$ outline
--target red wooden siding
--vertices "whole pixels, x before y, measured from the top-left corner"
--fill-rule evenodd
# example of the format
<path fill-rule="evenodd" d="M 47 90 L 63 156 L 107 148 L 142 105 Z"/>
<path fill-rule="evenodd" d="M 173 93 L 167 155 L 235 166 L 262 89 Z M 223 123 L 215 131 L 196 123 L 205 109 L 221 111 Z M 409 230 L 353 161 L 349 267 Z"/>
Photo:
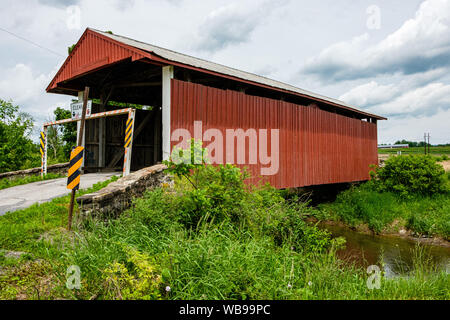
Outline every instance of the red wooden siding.
<path fill-rule="evenodd" d="M 369 165 L 377 163 L 377 125 L 315 108 L 250 95 L 230 90 L 222 90 L 172 79 L 171 131 L 181 128 L 187 129 L 194 137 L 194 121 L 202 121 L 204 133 L 207 129 L 214 128 L 221 130 L 224 138 L 224 162 L 225 164 L 226 129 L 279 129 L 279 170 L 277 175 L 262 177 L 276 188 L 296 187 L 368 180 Z M 260 174 L 260 169 L 266 165 L 246 165 L 254 178 L 250 181 L 255 184 Z M 270 130 L 268 130 L 268 140 L 270 143 Z M 178 143 L 171 142 L 171 148 Z M 248 148 L 246 158 L 248 160 Z"/>
<path fill-rule="evenodd" d="M 112 40 L 90 30 L 86 30 L 78 42 L 73 51 L 68 57 L 48 87 L 47 91 L 56 87 L 59 82 L 72 79 L 87 72 L 101 68 L 125 59 L 130 58 L 134 61 L 149 56 L 149 55 L 141 50 L 123 44 Z"/>

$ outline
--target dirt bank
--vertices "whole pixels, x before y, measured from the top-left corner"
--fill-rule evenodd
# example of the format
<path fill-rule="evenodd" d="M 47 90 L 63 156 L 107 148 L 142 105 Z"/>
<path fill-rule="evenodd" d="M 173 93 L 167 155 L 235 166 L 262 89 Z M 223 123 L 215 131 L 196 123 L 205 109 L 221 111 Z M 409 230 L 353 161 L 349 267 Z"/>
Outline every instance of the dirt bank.
<path fill-rule="evenodd" d="M 446 172 L 450 171 L 450 160 L 445 160 L 447 161 L 442 161 L 438 163 L 441 164 L 444 168 Z"/>

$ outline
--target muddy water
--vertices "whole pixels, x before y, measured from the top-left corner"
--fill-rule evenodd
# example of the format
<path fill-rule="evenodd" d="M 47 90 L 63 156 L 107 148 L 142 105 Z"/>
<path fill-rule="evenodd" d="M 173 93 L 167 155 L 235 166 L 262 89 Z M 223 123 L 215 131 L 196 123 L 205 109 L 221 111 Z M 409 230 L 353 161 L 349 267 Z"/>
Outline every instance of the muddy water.
<path fill-rule="evenodd" d="M 372 265 L 382 266 L 381 261 L 384 263 L 384 269 L 386 277 L 393 277 L 401 275 L 405 275 L 414 270 L 413 258 L 418 242 L 410 239 L 388 236 L 378 236 L 356 232 L 346 227 L 321 223 L 319 227 L 330 231 L 334 237 L 343 237 L 347 239 L 346 248 L 337 252 L 339 258 L 344 260 L 353 262 L 360 266 L 365 267 Z M 446 247 L 427 244 L 422 244 L 423 250 L 431 259 L 438 270 L 444 270 L 450 274 L 450 247 Z"/>

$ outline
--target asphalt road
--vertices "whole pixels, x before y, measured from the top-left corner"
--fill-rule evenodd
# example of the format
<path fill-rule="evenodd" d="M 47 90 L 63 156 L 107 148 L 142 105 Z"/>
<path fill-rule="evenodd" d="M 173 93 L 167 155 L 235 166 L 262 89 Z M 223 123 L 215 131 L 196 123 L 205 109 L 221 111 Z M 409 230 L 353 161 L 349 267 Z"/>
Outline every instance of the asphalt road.
<path fill-rule="evenodd" d="M 67 182 L 67 178 L 59 178 L 61 179 L 46 180 L 0 190 L 0 216 L 6 213 L 26 208 L 36 203 L 42 203 L 47 202 L 55 198 L 69 194 L 71 192 L 66 188 Z M 112 173 L 95 173 L 82 175 L 81 178 L 80 188 L 83 189 L 90 188 L 96 183 L 107 180 L 118 173 L 110 172 Z"/>

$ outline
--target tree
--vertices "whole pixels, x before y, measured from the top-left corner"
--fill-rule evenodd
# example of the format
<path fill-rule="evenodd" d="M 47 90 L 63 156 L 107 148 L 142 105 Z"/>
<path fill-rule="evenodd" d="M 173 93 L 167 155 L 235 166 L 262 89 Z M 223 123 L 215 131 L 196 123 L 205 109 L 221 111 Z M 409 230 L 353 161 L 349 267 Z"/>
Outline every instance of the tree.
<path fill-rule="evenodd" d="M 30 138 L 34 124 L 33 118 L 28 114 L 19 110 L 19 106 L 13 105 L 11 101 L 7 101 L 0 99 L 0 172 L 5 172 L 17 170 L 32 165 L 38 165 L 40 158 L 37 147 Z"/>
<path fill-rule="evenodd" d="M 73 46 L 68 47 L 68 54 L 70 55 L 75 47 L 77 45 L 75 44 L 71 45 Z"/>
<path fill-rule="evenodd" d="M 47 139 L 48 149 L 53 151 L 53 157 L 54 159 L 58 159 L 58 154 L 62 153 L 63 146 L 63 142 L 60 136 L 60 133 L 57 126 L 49 126 L 47 130 Z"/>
<path fill-rule="evenodd" d="M 61 138 L 63 144 L 62 151 L 64 155 L 63 159 L 67 160 L 69 159 L 71 150 L 76 145 L 77 131 L 77 125 L 75 121 L 71 123 L 63 124 L 61 132 L 62 133 Z M 71 111 L 66 109 L 59 107 L 54 111 L 54 113 L 56 120 L 61 120 L 71 118 Z"/>
<path fill-rule="evenodd" d="M 408 155 L 410 156 L 392 157 L 385 161 L 385 165 L 381 168 L 377 169 L 375 173 L 371 173 L 372 177 L 375 178 L 376 184 L 380 191 L 387 191 L 397 193 L 404 197 L 408 197 L 414 194 L 425 195 L 430 196 L 437 193 L 447 193 L 448 189 L 445 178 L 445 171 L 443 167 L 436 162 L 436 158 L 425 155 Z"/>

